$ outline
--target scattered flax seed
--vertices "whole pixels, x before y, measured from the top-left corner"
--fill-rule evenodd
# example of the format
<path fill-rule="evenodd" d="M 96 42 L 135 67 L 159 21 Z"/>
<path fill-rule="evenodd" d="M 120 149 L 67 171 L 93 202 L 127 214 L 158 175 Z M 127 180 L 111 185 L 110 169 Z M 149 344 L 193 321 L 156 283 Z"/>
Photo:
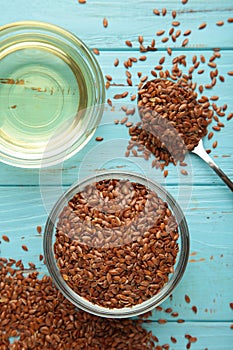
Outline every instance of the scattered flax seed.
<path fill-rule="evenodd" d="M 30 262 L 28 262 L 29 267 L 32 269 L 36 269 L 36 267 L 34 263 Z"/>
<path fill-rule="evenodd" d="M 128 150 L 126 150 L 125 155 L 125 157 L 129 157 L 130 155 L 130 151 Z"/>
<path fill-rule="evenodd" d="M 183 169 L 180 171 L 182 175 L 188 175 L 188 172 L 184 169 Z"/>
<path fill-rule="evenodd" d="M 206 61 L 204 56 L 202 55 L 200 55 L 200 59 L 202 63 L 205 63 Z"/>
<path fill-rule="evenodd" d="M 140 80 L 141 82 L 145 82 L 148 78 L 148 76 L 143 76 Z"/>
<path fill-rule="evenodd" d="M 216 66 L 217 66 L 215 62 L 208 62 L 208 66 L 212 68 L 216 68 Z"/>
<path fill-rule="evenodd" d="M 8 236 L 4 235 L 2 235 L 2 239 L 6 242 L 9 242 L 10 240 Z"/>
<path fill-rule="evenodd" d="M 134 85 L 133 84 L 131 79 L 129 78 L 127 78 L 127 84 L 130 86 Z"/>
<path fill-rule="evenodd" d="M 224 25 L 224 21 L 219 21 L 215 23 L 217 24 L 215 25 L 219 26 L 223 26 Z"/>
<path fill-rule="evenodd" d="M 233 71 L 229 71 L 226 73 L 230 76 L 233 76 Z"/>
<path fill-rule="evenodd" d="M 178 13 L 174 10 L 173 9 L 172 14 L 173 19 L 175 19 L 177 14 Z"/>
<path fill-rule="evenodd" d="M 127 119 L 129 118 L 126 117 L 122 118 L 120 122 L 122 125 L 124 124 L 129 120 Z"/>
<path fill-rule="evenodd" d="M 160 306 L 156 306 L 155 309 L 158 311 L 162 311 L 164 309 Z"/>
<path fill-rule="evenodd" d="M 214 95 L 210 97 L 210 100 L 215 101 L 219 99 L 220 98 L 216 95 Z"/>
<path fill-rule="evenodd" d="M 112 107 L 112 101 L 109 97 L 107 100 L 108 105 L 111 107 Z"/>
<path fill-rule="evenodd" d="M 167 13 L 167 9 L 166 8 L 162 8 L 162 14 L 164 17 Z"/>
<path fill-rule="evenodd" d="M 173 311 L 171 307 L 168 308 L 164 310 L 166 313 L 171 313 Z"/>
<path fill-rule="evenodd" d="M 105 75 L 105 77 L 108 81 L 112 81 L 112 76 L 108 75 Z"/>
<path fill-rule="evenodd" d="M 139 35 L 138 38 L 138 42 L 141 44 L 143 44 L 144 39 L 142 35 Z"/>
<path fill-rule="evenodd" d="M 217 147 L 218 142 L 216 141 L 215 140 L 212 146 L 214 149 Z"/>
<path fill-rule="evenodd" d="M 41 226 L 37 226 L 37 232 L 40 234 L 42 231 L 42 227 Z"/>
<path fill-rule="evenodd" d="M 179 319 L 178 318 L 177 323 L 184 323 L 186 321 L 183 319 Z"/>
<path fill-rule="evenodd" d="M 213 137 L 214 133 L 212 132 L 211 131 L 208 135 L 208 140 L 209 140 Z"/>
<path fill-rule="evenodd" d="M 157 77 L 157 73 L 153 70 L 152 69 L 151 74 L 155 77 Z"/>
<path fill-rule="evenodd" d="M 229 23 L 233 23 L 233 18 L 228 18 L 227 22 Z"/>
<path fill-rule="evenodd" d="M 134 124 L 132 122 L 128 122 L 124 124 L 126 125 L 124 126 L 129 127 L 130 127 Z"/>
<path fill-rule="evenodd" d="M 190 29 L 186 30 L 183 34 L 185 36 L 187 36 L 191 34 L 191 30 Z"/>
<path fill-rule="evenodd" d="M 86 0 L 79 0 L 77 1 L 81 4 L 85 4 L 86 2 Z"/>
<path fill-rule="evenodd" d="M 165 37 L 161 39 L 161 42 L 165 43 L 170 39 L 167 37 Z"/>
<path fill-rule="evenodd" d="M 188 0 L 182 0 L 182 4 L 184 5 L 188 3 Z"/>
<path fill-rule="evenodd" d="M 144 56 L 140 56 L 139 59 L 141 61 L 145 61 L 147 58 L 147 56 L 143 55 Z"/>
<path fill-rule="evenodd" d="M 105 17 L 103 20 L 103 24 L 104 28 L 107 28 L 108 26 L 108 21 Z"/>
<path fill-rule="evenodd" d="M 112 97 L 115 99 L 120 99 L 125 98 L 128 94 L 128 92 L 125 92 L 121 94 L 116 94 Z"/>
<path fill-rule="evenodd" d="M 188 46 L 187 45 L 189 41 L 190 40 L 186 39 L 182 42 L 182 47 Z"/>
<path fill-rule="evenodd" d="M 133 108 L 131 109 L 127 109 L 126 114 L 127 115 L 134 115 L 136 110 L 137 109 Z M 133 124 L 132 123 L 132 125 L 133 125 Z"/>
<path fill-rule="evenodd" d="M 131 41 L 130 40 L 126 40 L 125 43 L 128 47 L 132 47 L 133 46 Z"/>
<path fill-rule="evenodd" d="M 192 58 L 192 62 L 194 65 L 197 61 L 197 56 L 195 54 Z"/>
<path fill-rule="evenodd" d="M 220 128 L 225 127 L 225 124 L 221 122 L 218 122 L 218 125 Z"/>
<path fill-rule="evenodd" d="M 102 141 L 103 141 L 103 137 L 96 137 L 95 140 L 99 142 Z"/>
<path fill-rule="evenodd" d="M 124 98 L 128 96 L 128 92 L 126 91 L 122 93 L 122 98 Z"/>
<path fill-rule="evenodd" d="M 93 48 L 93 50 L 92 50 L 95 55 L 99 55 L 100 53 L 100 52 L 97 48 Z"/>
<path fill-rule="evenodd" d="M 222 82 L 226 81 L 225 80 L 225 78 L 221 75 L 219 75 L 219 80 Z"/>
<path fill-rule="evenodd" d="M 231 114 L 228 114 L 227 119 L 227 121 L 230 121 L 233 117 L 233 113 L 229 113 Z"/>
<path fill-rule="evenodd" d="M 17 105 L 13 105 L 9 108 L 14 109 L 18 106 Z"/>
<path fill-rule="evenodd" d="M 163 35 L 165 32 L 165 30 L 160 30 L 156 32 L 156 35 L 159 36 Z"/>
<path fill-rule="evenodd" d="M 134 101 L 136 99 L 136 95 L 135 94 L 131 96 L 131 101 Z"/>
<path fill-rule="evenodd" d="M 204 73 L 204 69 L 201 69 L 196 72 L 199 74 L 199 75 Z"/>
<path fill-rule="evenodd" d="M 173 343 L 177 343 L 177 339 L 175 337 L 171 336 L 170 338 L 172 342 Z"/>
<path fill-rule="evenodd" d="M 221 55 L 218 51 L 214 51 L 214 56 L 218 58 L 222 57 L 221 56 Z"/>
<path fill-rule="evenodd" d="M 165 61 L 165 56 L 164 56 L 160 58 L 159 63 L 161 66 Z"/>
<path fill-rule="evenodd" d="M 119 63 L 119 59 L 117 57 L 114 61 L 114 66 L 117 67 Z"/>
<path fill-rule="evenodd" d="M 43 256 L 41 253 L 39 256 L 39 260 L 42 261 L 44 257 Z"/>
<path fill-rule="evenodd" d="M 178 21 L 173 21 L 172 23 L 172 27 L 173 25 L 175 27 L 180 25 L 180 22 Z"/>
<path fill-rule="evenodd" d="M 160 15 L 160 11 L 157 9 L 153 9 L 153 13 L 158 16 Z"/>
<path fill-rule="evenodd" d="M 178 312 L 172 312 L 171 315 L 173 317 L 178 317 L 179 316 Z"/>
<path fill-rule="evenodd" d="M 203 23 L 199 25 L 198 29 L 200 30 L 204 29 L 207 25 L 204 21 Z"/>
<path fill-rule="evenodd" d="M 169 33 L 170 37 L 174 32 L 174 27 L 172 27 L 171 29 L 170 27 Z"/>
<path fill-rule="evenodd" d="M 218 126 L 214 126 L 211 128 L 215 131 L 220 131 L 222 129 Z"/>
<path fill-rule="evenodd" d="M 164 170 L 164 177 L 166 178 L 168 175 L 168 170 Z"/>
<path fill-rule="evenodd" d="M 168 46 L 167 51 L 168 55 L 171 56 L 172 54 L 172 49 L 169 47 Z"/>
<path fill-rule="evenodd" d="M 196 306 L 192 306 L 192 310 L 196 315 L 197 311 L 197 307 Z"/>
<path fill-rule="evenodd" d="M 178 38 L 181 34 L 181 30 L 177 30 L 175 34 L 175 37 Z"/>
<path fill-rule="evenodd" d="M 25 245 L 23 245 L 21 246 L 24 251 L 28 251 L 28 247 Z"/>
<path fill-rule="evenodd" d="M 130 78 L 133 76 L 131 74 L 127 69 L 126 72 L 125 72 L 127 77 Z"/>
<path fill-rule="evenodd" d="M 229 305 L 232 310 L 233 310 L 233 302 L 230 302 Z"/>
<path fill-rule="evenodd" d="M 132 149 L 132 153 L 136 158 L 138 155 L 138 154 L 136 150 L 134 149 Z"/>
<path fill-rule="evenodd" d="M 160 324 L 164 324 L 168 322 L 167 321 L 166 319 L 158 319 L 158 323 Z"/>
<path fill-rule="evenodd" d="M 189 296 L 187 295 L 185 295 L 185 299 L 186 303 L 190 303 L 191 300 Z"/>

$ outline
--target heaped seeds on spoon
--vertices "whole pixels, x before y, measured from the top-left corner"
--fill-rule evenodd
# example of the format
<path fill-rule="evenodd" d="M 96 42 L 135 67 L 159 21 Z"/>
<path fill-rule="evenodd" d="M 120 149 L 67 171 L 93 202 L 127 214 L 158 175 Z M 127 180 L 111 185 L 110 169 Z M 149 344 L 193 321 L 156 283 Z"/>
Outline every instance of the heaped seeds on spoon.
<path fill-rule="evenodd" d="M 130 135 L 135 138 L 143 144 L 154 154 L 157 159 L 163 162 L 167 166 L 170 162 L 174 163 L 178 160 L 183 160 L 186 152 L 193 149 L 198 143 L 201 138 L 207 134 L 207 117 L 213 113 L 209 110 L 209 104 L 202 104 L 197 102 L 197 93 L 192 90 L 188 84 L 181 80 L 174 82 L 170 80 L 162 79 L 156 79 L 146 83 L 138 93 L 138 107 L 142 122 L 140 126 L 133 126 L 129 131 Z"/>

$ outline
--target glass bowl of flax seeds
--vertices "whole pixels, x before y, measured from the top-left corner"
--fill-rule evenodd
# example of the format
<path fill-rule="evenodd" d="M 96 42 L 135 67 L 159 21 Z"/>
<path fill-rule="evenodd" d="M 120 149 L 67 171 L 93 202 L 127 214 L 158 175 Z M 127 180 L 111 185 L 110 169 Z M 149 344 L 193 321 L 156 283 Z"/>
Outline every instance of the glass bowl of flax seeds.
<path fill-rule="evenodd" d="M 66 298 L 79 308 L 98 316 L 116 318 L 124 318 L 138 315 L 151 310 L 162 302 L 172 293 L 182 277 L 188 261 L 189 251 L 189 232 L 185 217 L 179 205 L 167 190 L 157 183 L 139 174 L 114 171 L 102 173 L 88 178 L 75 184 L 62 195 L 53 208 L 47 220 L 44 237 L 44 251 L 46 263 L 50 274 L 59 290 L 63 293 Z"/>

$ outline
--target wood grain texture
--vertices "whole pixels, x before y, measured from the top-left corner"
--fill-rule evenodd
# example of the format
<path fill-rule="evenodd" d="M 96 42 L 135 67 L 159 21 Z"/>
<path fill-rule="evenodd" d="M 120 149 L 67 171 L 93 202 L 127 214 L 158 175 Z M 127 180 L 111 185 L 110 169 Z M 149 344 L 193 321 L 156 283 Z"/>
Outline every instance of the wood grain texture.
<path fill-rule="evenodd" d="M 77 0 L 59 0 L 55 2 L 51 0 L 45 2 L 37 0 L 32 1 L 28 0 L 12 0 L 8 2 L 0 0 L 1 12 L 5 15 L 1 19 L 1 24 L 26 19 L 50 22 L 61 26 L 73 32 L 90 46 L 109 49 L 110 48 L 120 48 L 125 47 L 124 43 L 126 39 L 132 40 L 134 45 L 136 45 L 138 34 L 144 35 L 146 42 L 150 42 L 158 30 L 163 29 L 169 31 L 172 20 L 171 12 L 173 9 L 177 11 L 177 20 L 184 24 L 180 26 L 182 30 L 193 29 L 193 34 L 190 43 L 190 47 L 216 47 L 216 44 L 226 47 L 232 46 L 232 42 L 230 32 L 232 24 L 226 22 L 228 17 L 233 17 L 233 5 L 231 0 L 227 0 L 223 3 L 217 0 L 205 2 L 201 1 L 189 1 L 187 5 L 183 6 L 180 1 L 165 0 L 160 4 L 151 0 L 133 0 L 127 1 L 111 0 L 111 7 L 108 1 L 104 0 L 94 1 L 96 0 L 89 1 L 84 5 L 80 5 Z M 152 11 L 155 7 L 159 9 L 167 8 L 167 16 L 155 16 Z M 109 25 L 107 29 L 103 27 L 102 21 L 105 16 L 109 20 Z M 203 22 L 207 22 L 208 26 L 203 30 L 199 32 L 198 27 Z M 215 23 L 221 20 L 226 21 L 225 26 L 221 27 L 217 27 Z M 168 46 L 158 39 L 157 42 L 158 47 Z M 221 37 L 221 42 L 216 43 L 216 36 Z M 180 46 L 181 40 L 177 40 L 176 46 Z"/>
<path fill-rule="evenodd" d="M 43 254 L 43 234 L 38 234 L 36 227 L 41 224 L 43 230 L 50 211 L 55 202 L 64 191 L 77 180 L 107 170 L 135 171 L 159 182 L 175 197 L 184 211 L 190 231 L 191 243 L 189 263 L 183 279 L 174 292 L 172 298 L 168 298 L 162 305 L 163 311 L 153 310 L 151 321 L 144 326 L 158 337 L 161 345 L 167 343 L 171 344 L 171 349 L 185 349 L 187 344 L 186 333 L 198 338 L 197 342 L 192 344 L 191 349 L 204 350 L 232 350 L 233 338 L 233 330 L 229 328 L 233 322 L 233 313 L 228 304 L 233 301 L 232 295 L 233 245 L 232 235 L 233 219 L 233 202 L 232 194 L 211 169 L 194 155 L 186 155 L 188 176 L 181 176 L 179 167 L 168 166 L 169 174 L 165 180 L 162 171 L 151 168 L 151 161 L 146 162 L 143 158 L 124 157 L 129 137 L 127 128 L 122 125 L 114 125 L 114 119 L 120 119 L 124 116 L 120 106 L 136 107 L 136 101 L 131 102 L 130 97 L 136 93 L 139 80 L 137 75 L 139 71 L 151 78 L 151 70 L 157 65 L 161 57 L 165 56 L 164 69 L 170 69 L 174 57 L 180 54 L 185 54 L 187 58 L 187 67 L 181 69 L 188 69 L 194 55 L 205 55 L 207 62 L 213 53 L 213 47 L 221 47 L 221 58 L 215 60 L 220 75 L 225 77 L 225 83 L 218 81 L 213 89 L 203 91 L 206 96 L 219 95 L 218 105 L 228 104 L 227 114 L 233 111 L 233 77 L 226 73 L 233 70 L 233 48 L 232 33 L 233 23 L 228 23 L 227 19 L 233 16 L 233 0 L 218 1 L 189 0 L 185 7 L 180 1 L 165 0 L 159 3 L 152 0 L 110 0 L 87 0 L 86 5 L 80 5 L 77 0 L 29 0 L 13 0 L 9 2 L 0 0 L 1 15 L 0 26 L 9 22 L 31 19 L 54 23 L 71 31 L 79 37 L 91 48 L 100 48 L 100 55 L 96 56 L 104 75 L 112 75 L 111 87 L 107 90 L 107 98 L 111 99 L 116 110 L 112 112 L 106 104 L 101 123 L 92 139 L 78 154 L 56 166 L 40 170 L 14 168 L 4 164 L 0 164 L 0 256 L 22 259 L 26 268 L 29 261 L 36 263 L 40 276 L 48 273 L 45 265 L 39 261 L 39 254 Z M 210 140 L 204 139 L 205 147 L 210 149 L 214 140 L 218 140 L 218 147 L 211 152 L 213 160 L 233 179 L 233 119 L 228 122 L 222 117 L 225 127 Z M 154 37 L 159 51 L 146 53 L 147 59 L 136 63 L 130 68 L 133 86 L 127 86 L 124 63 L 131 56 L 138 58 L 143 54 L 138 51 L 138 35 L 143 35 L 146 47 Z M 170 39 L 166 44 L 161 43 L 161 37 L 155 36 L 158 30 L 164 29 L 166 35 L 171 27 L 172 19 L 171 10 L 177 10 L 176 20 L 182 23 L 174 29 L 184 31 L 188 28 L 192 30 L 187 48 L 182 48 L 181 44 L 185 37 L 181 34 L 174 44 Z M 193 80 L 202 85 L 209 82 L 210 67 L 201 63 L 198 69 L 204 68 L 205 72 L 201 74 L 193 73 Z M 154 7 L 167 9 L 167 16 L 155 16 L 152 11 Z M 116 101 L 114 95 L 128 90 L 128 95 L 124 100 Z M 178 313 L 177 318 L 164 311 L 167 307 Z M 174 49 L 171 57 L 165 52 L 168 45 Z M 197 29 L 202 22 L 207 22 L 207 27 L 202 30 Z M 125 44 L 125 40 L 132 40 L 133 47 L 129 48 Z M 103 17 L 108 18 L 108 28 L 103 27 Z M 120 60 L 119 66 L 115 68 L 113 63 L 116 57 Z M 9 243 L 2 240 L 2 235 L 6 235 L 11 239 Z M 177 344 L 171 343 L 170 335 L 176 337 Z M 128 120 L 139 121 L 137 113 Z M 189 304 L 185 301 L 185 293 L 192 299 Z M 167 319 L 167 324 L 159 324 L 158 319 Z M 99 143 L 95 141 L 97 135 L 105 139 Z M 224 26 L 218 27 L 215 23 L 224 20 Z M 23 244 L 27 245 L 28 253 L 21 248 Z M 197 308 L 197 314 L 191 309 L 194 304 Z M 185 323 L 177 323 L 177 319 L 184 319 Z"/>
<path fill-rule="evenodd" d="M 211 350 L 217 350 L 221 349 L 228 350 L 232 350 L 232 331 L 228 322 L 215 323 L 211 322 L 187 322 L 183 324 L 169 323 L 161 325 L 153 322 L 153 323 L 146 325 L 145 328 L 152 331 L 159 339 L 159 345 L 167 344 L 171 344 L 170 350 L 177 350 L 186 349 L 188 341 L 185 337 L 186 333 L 198 338 L 196 343 L 192 343 L 191 348 L 193 350 L 202 350 L 206 349 Z M 171 342 L 170 336 L 177 338 L 177 343 L 175 344 Z"/>

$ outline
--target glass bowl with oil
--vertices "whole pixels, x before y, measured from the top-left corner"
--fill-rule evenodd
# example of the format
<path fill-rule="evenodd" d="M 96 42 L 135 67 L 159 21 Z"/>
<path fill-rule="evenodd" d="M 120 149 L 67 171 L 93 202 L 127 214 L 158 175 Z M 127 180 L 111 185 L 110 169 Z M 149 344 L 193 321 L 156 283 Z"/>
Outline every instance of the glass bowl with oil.
<path fill-rule="evenodd" d="M 105 90 L 103 76 L 99 65 L 93 54 L 79 38 L 64 29 L 51 24 L 34 21 L 26 21 L 8 24 L 0 27 L 0 160 L 5 163 L 23 168 L 37 168 L 50 166 L 62 162 L 75 154 L 89 141 L 100 121 L 103 111 L 103 105 L 105 98 Z"/>

